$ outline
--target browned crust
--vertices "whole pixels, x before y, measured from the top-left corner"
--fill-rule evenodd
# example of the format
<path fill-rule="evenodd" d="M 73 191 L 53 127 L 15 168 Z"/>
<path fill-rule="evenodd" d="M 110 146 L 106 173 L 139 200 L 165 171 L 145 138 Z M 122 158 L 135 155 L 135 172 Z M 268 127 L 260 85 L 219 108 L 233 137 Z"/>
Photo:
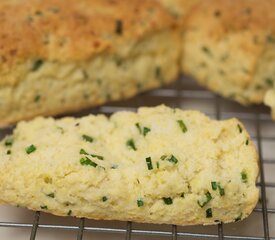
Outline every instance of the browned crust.
<path fill-rule="evenodd" d="M 23 63 L 27 60 L 41 58 L 52 61 L 58 61 L 62 62 L 86 60 L 103 51 L 115 51 L 117 44 L 129 43 L 130 39 L 137 40 L 144 37 L 152 32 L 174 27 L 175 23 L 173 19 L 160 4 L 154 1 L 146 0 L 131 0 L 131 4 L 126 0 L 46 0 L 48 1 L 37 0 L 21 1 L 18 0 L 14 1 L 0 1 L 0 72 L 5 73 L 9 72 L 18 64 Z M 122 23 L 123 30 L 120 32 L 116 30 L 118 21 Z M 9 81 L 2 78 L 1 81 Z"/>

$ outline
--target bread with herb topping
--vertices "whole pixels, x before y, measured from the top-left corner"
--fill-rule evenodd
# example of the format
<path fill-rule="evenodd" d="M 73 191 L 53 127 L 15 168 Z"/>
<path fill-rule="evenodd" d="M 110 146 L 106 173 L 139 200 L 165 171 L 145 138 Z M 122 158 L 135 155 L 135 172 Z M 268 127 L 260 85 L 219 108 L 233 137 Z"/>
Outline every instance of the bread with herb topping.
<path fill-rule="evenodd" d="M 179 73 L 180 41 L 180 35 L 175 26 L 175 20 L 159 3 L 149 0 L 132 0 L 130 5 L 128 0 L 53 0 L 43 1 L 37 0 L 23 1 L 15 0 L 13 1 L 1 1 L 0 8 L 0 125 L 4 125 L 39 115 L 52 115 L 75 111 L 109 101 L 128 98 L 140 92 L 161 86 L 174 80 Z"/>
<path fill-rule="evenodd" d="M 257 0 L 244 0 L 240 1 L 222 0 L 205 0 L 196 5 L 189 13 L 185 22 L 185 32 L 183 40 L 183 49 L 182 68 L 184 72 L 194 77 L 200 84 L 221 95 L 235 100 L 243 104 L 262 103 L 267 90 L 271 88 L 275 80 L 275 0 L 265 0 L 260 2 Z"/>
<path fill-rule="evenodd" d="M 81 118 L 65 118 L 57 120 L 39 117 L 32 121 L 19 123 L 11 136 L 5 138 L 0 144 L 0 202 L 20 206 L 61 216 L 84 217 L 94 219 L 117 220 L 164 224 L 192 225 L 197 224 L 212 224 L 232 222 L 246 218 L 252 211 L 258 200 L 259 192 L 255 184 L 258 173 L 258 158 L 255 147 L 243 125 L 236 119 L 221 121 L 211 120 L 200 112 L 194 111 L 184 111 L 163 106 L 149 108 L 140 108 L 137 113 L 129 112 L 118 112 L 108 118 L 103 115 L 92 115 Z"/>

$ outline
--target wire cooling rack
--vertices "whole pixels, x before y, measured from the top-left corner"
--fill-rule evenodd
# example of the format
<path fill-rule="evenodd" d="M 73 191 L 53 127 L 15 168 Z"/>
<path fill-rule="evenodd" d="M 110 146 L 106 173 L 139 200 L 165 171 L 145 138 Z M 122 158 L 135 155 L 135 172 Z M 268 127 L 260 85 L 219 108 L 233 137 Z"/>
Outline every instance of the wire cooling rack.
<path fill-rule="evenodd" d="M 275 150 L 275 122 L 271 121 L 268 108 L 261 107 L 244 107 L 225 99 L 199 87 L 194 81 L 186 77 L 182 77 L 172 85 L 140 95 L 130 100 L 113 103 L 74 115 L 75 116 L 81 116 L 90 113 L 103 113 L 108 115 L 119 110 L 128 110 L 133 111 L 140 106 L 155 106 L 163 103 L 169 106 L 185 109 L 195 109 L 200 110 L 213 118 L 220 119 L 235 117 L 239 118 L 246 126 L 252 137 L 258 149 L 260 157 L 260 175 L 257 185 L 260 189 L 261 197 L 257 206 L 249 218 L 238 223 L 204 227 L 200 226 L 196 227 L 183 227 L 177 226 L 136 224 L 131 222 L 123 223 L 114 221 L 111 224 L 107 221 L 92 221 L 84 219 L 77 219 L 74 224 L 60 224 L 54 222 L 56 218 L 39 212 L 35 212 L 33 218 L 32 222 L 16 221 L 0 221 L 0 240 L 13 239 L 12 237 L 8 237 L 4 238 L 1 230 L 9 228 L 13 232 L 23 228 L 29 230 L 28 236 L 16 239 L 27 239 L 36 240 L 40 239 L 39 231 L 47 231 L 47 237 L 42 239 L 75 239 L 79 240 L 94 239 L 102 239 L 151 240 L 167 239 L 171 240 L 184 239 L 243 239 L 248 240 L 275 239 L 275 159 L 274 154 Z M 70 238 L 58 237 L 60 238 L 54 238 L 58 230 L 66 230 L 71 231 Z M 0 138 L 11 131 L 11 129 L 2 129 L 0 132 Z M 107 238 L 103 235 L 108 234 Z"/>

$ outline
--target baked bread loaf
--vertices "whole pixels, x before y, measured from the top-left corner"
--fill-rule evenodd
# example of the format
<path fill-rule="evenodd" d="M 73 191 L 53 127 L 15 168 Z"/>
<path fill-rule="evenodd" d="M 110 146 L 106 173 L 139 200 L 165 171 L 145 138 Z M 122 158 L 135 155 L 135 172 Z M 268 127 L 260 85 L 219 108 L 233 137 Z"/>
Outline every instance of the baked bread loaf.
<path fill-rule="evenodd" d="M 111 219 L 150 223 L 187 225 L 202 224 L 216 224 L 220 222 L 233 222 L 247 217 L 252 211 L 258 200 L 259 192 L 255 184 L 258 173 L 258 159 L 255 147 L 243 125 L 237 120 L 215 121 L 196 111 L 183 111 L 162 106 L 151 108 L 139 108 L 138 113 L 126 112 L 116 113 L 109 118 L 102 115 L 79 118 L 66 118 L 57 120 L 39 117 L 32 121 L 19 123 L 12 136 L 6 137 L 0 144 L 0 202 L 6 203 L 63 216 L 67 215 L 95 219 Z"/>
<path fill-rule="evenodd" d="M 53 115 L 77 110 L 101 104 L 107 101 L 116 100 L 130 97 L 139 92 L 161 86 L 175 79 L 179 73 L 180 41 L 180 35 L 175 26 L 175 20 L 159 3 L 149 0 L 131 0 L 131 4 L 126 0 L 49 0 L 45 1 L 35 0 L 23 1 L 0 1 L 0 125 L 4 125 L 39 115 Z"/>
<path fill-rule="evenodd" d="M 235 100 L 243 104 L 258 103 L 262 103 L 265 95 L 266 91 L 272 87 L 275 80 L 275 0 L 265 0 L 260 2 L 257 0 L 243 0 L 239 1 L 223 0 L 206 0 L 201 2 L 191 9 L 185 22 L 185 33 L 183 41 L 183 49 L 182 68 L 184 72 L 194 77 L 202 85 L 224 96 Z"/>

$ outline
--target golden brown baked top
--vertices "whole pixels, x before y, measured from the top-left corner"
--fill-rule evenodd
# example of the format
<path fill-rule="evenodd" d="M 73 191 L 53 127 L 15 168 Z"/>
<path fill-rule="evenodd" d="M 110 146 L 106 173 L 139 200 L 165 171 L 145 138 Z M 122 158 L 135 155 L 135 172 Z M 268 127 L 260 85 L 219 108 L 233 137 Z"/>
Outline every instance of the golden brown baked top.
<path fill-rule="evenodd" d="M 220 23 L 224 28 L 226 32 L 243 30 L 247 29 L 253 31 L 263 29 L 261 30 L 273 32 L 275 31 L 275 0 L 265 0 L 261 1 L 257 0 L 241 0 L 237 1 L 227 0 L 205 0 L 197 4 L 195 8 L 193 8 L 189 15 L 189 20 L 188 25 L 196 25 L 199 23 L 206 25 L 212 24 L 210 16 L 219 19 Z M 212 34 L 218 33 L 218 29 L 211 29 Z"/>
<path fill-rule="evenodd" d="M 15 66 L 29 59 L 38 59 L 42 58 L 48 60 L 65 62 L 71 60 L 75 61 L 87 59 L 96 54 L 105 50 L 111 51 L 114 50 L 117 44 L 131 43 L 131 40 L 137 40 L 146 36 L 152 32 L 175 26 L 174 25 L 173 19 L 157 2 L 148 0 L 131 0 L 131 2 L 124 0 L 49 0 L 45 1 L 39 0 L 31 0 L 25 1 L 13 0 L 13 1 L 0 1 L 0 71 L 5 73 Z"/>

